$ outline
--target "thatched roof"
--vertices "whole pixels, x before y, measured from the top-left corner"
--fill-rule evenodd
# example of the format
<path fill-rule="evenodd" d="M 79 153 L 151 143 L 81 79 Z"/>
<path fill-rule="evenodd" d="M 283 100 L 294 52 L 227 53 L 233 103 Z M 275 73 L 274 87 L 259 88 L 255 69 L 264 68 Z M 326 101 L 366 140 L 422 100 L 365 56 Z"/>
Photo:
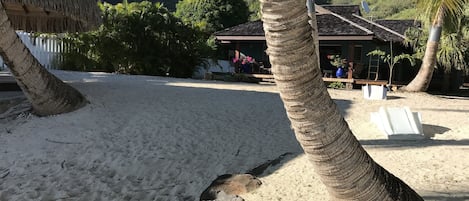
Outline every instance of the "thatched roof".
<path fill-rule="evenodd" d="M 14 28 L 18 30 L 40 32 L 53 32 L 57 33 L 64 32 L 73 32 L 90 30 L 98 25 L 100 21 L 100 12 L 97 4 L 97 0 L 0 0 L 0 8 L 5 10 Z"/>

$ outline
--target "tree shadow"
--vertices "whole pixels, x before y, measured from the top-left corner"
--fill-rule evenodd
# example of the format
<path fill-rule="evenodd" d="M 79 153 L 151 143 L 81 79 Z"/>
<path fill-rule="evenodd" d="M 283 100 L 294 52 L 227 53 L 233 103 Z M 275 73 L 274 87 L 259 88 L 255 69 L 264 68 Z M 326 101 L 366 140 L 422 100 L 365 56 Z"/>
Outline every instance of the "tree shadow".
<path fill-rule="evenodd" d="M 428 193 L 421 193 L 422 197 L 427 201 L 468 201 L 469 199 L 469 192 L 430 192 Z"/>
<path fill-rule="evenodd" d="M 468 196 L 464 196 L 464 195 L 462 196 L 423 196 L 424 200 L 429 201 L 468 201 L 469 199 L 469 194 Z"/>
<path fill-rule="evenodd" d="M 347 115 L 347 111 L 351 108 L 351 103 L 353 103 L 349 100 L 339 99 L 333 99 L 333 100 L 338 107 L 342 114 L 342 115 L 346 116 Z"/>
<path fill-rule="evenodd" d="M 437 111 L 446 112 L 457 112 L 468 113 L 469 111 L 469 110 L 452 109 L 445 109 L 429 108 L 419 108 L 419 110 Z"/>
<path fill-rule="evenodd" d="M 437 96 L 441 98 L 448 99 L 458 99 L 469 100 L 469 89 L 467 88 L 463 89 L 462 87 L 461 89 L 451 92 L 450 92 L 430 91 L 429 93 L 433 95 Z"/>
<path fill-rule="evenodd" d="M 411 140 L 393 140 L 383 139 L 380 139 L 376 140 L 360 140 L 360 142 L 363 146 L 367 147 L 378 148 L 406 148 L 410 149 L 413 148 L 418 148 L 436 146 L 469 146 L 469 140 L 435 140 L 431 139 Z"/>
<path fill-rule="evenodd" d="M 388 100 L 391 100 L 404 99 L 404 97 L 396 96 L 389 95 L 385 98 Z"/>

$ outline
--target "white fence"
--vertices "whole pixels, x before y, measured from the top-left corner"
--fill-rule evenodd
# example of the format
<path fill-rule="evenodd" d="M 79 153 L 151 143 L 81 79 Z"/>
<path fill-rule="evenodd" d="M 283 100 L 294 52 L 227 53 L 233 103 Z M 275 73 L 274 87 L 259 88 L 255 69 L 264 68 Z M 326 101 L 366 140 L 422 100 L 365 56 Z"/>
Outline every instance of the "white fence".
<path fill-rule="evenodd" d="M 28 48 L 36 59 L 47 69 L 56 69 L 58 68 L 57 64 L 61 62 L 63 58 L 62 59 L 61 52 L 63 51 L 64 47 L 63 43 L 59 39 L 56 35 L 51 35 L 34 37 L 32 34 L 24 32 L 18 31 L 17 32 L 18 35 L 23 42 Z M 3 61 L 0 56 L 0 70 L 4 68 L 5 66 Z"/>

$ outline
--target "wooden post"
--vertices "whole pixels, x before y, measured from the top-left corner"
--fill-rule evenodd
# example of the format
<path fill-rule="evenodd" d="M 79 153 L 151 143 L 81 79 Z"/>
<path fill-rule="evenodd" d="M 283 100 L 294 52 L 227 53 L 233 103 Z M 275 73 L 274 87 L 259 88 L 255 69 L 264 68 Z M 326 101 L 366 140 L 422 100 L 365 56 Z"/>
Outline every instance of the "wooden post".
<path fill-rule="evenodd" d="M 240 50 L 239 52 L 240 48 L 240 43 L 238 42 L 236 42 L 235 51 L 235 58 L 238 59 L 240 58 Z"/>
<path fill-rule="evenodd" d="M 353 43 L 349 43 L 349 47 L 347 64 L 347 79 L 353 79 L 353 72 L 354 54 L 354 43 L 352 42 Z M 353 89 L 353 83 L 346 83 L 346 89 L 350 89 L 349 90 Z"/>

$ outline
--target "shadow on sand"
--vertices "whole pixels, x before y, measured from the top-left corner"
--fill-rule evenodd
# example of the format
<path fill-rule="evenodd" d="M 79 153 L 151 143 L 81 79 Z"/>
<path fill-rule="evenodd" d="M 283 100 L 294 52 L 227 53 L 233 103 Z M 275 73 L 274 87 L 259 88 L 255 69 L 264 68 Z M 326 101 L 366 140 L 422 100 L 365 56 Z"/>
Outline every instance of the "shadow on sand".
<path fill-rule="evenodd" d="M 451 193 L 445 192 L 431 192 L 427 193 L 421 193 L 422 197 L 427 201 L 468 201 L 469 199 L 469 192 L 449 192 Z"/>
<path fill-rule="evenodd" d="M 404 99 L 404 97 L 396 96 L 389 95 L 385 98 L 388 100 L 391 100 Z"/>
<path fill-rule="evenodd" d="M 457 197 L 451 196 L 423 196 L 424 200 L 429 201 L 467 201 L 469 200 L 469 196 L 455 196 Z"/>
<path fill-rule="evenodd" d="M 367 147 L 382 148 L 418 148 L 436 146 L 469 146 L 469 140 L 434 140 L 430 139 L 416 140 L 390 140 L 385 139 L 381 140 L 360 140 L 360 142 L 363 146 Z"/>
<path fill-rule="evenodd" d="M 438 134 L 444 134 L 446 132 L 452 130 L 450 129 L 449 128 L 435 125 L 423 124 L 422 123 L 423 131 L 424 133 L 427 138 L 431 138 L 436 136 Z"/>
<path fill-rule="evenodd" d="M 432 91 L 428 92 L 433 95 L 437 96 L 441 98 L 448 99 L 458 99 L 469 100 L 469 88 L 462 88 L 458 90 L 453 92 L 446 92 Z"/>

